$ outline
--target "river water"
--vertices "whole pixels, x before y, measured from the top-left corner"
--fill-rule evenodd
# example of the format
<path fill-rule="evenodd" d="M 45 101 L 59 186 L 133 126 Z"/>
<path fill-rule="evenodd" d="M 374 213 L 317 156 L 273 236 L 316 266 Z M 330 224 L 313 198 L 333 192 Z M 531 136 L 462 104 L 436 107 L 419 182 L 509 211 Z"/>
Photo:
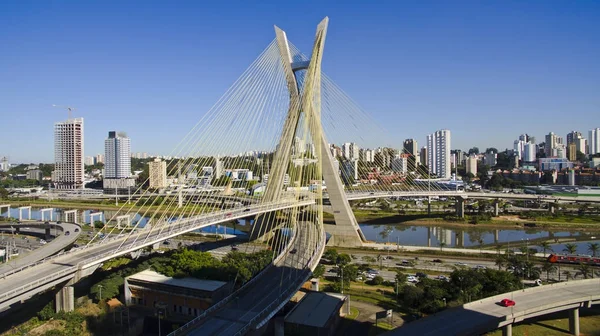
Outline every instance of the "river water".
<path fill-rule="evenodd" d="M 600 227 L 598 232 L 554 231 L 533 228 L 527 229 L 504 229 L 460 228 L 454 228 L 435 226 L 424 226 L 408 225 L 397 223 L 392 223 L 384 225 L 375 225 L 359 224 L 367 240 L 379 242 L 387 242 L 401 245 L 418 246 L 439 246 L 443 242 L 445 247 L 479 247 L 481 243 L 485 245 L 512 242 L 521 244 L 529 240 L 532 248 L 537 248 L 535 240 L 545 238 L 551 242 L 553 251 L 562 253 L 564 248 L 564 239 L 578 246 L 577 254 L 590 254 L 586 247 L 589 242 L 600 242 Z M 245 235 L 246 233 L 240 230 L 220 225 L 216 225 L 198 230 L 198 232 L 211 233 Z M 78 223 L 90 223 L 90 214 L 97 211 L 87 210 L 78 212 Z M 93 220 L 100 220 L 105 223 L 107 218 L 111 218 L 117 213 L 114 211 L 98 211 L 104 214 L 100 217 L 96 216 Z M 63 210 L 54 208 L 51 219 L 49 211 L 44 214 L 44 220 L 56 220 Z M 148 223 L 148 218 L 135 214 L 132 223 L 139 223 L 139 227 L 143 227 Z M 40 209 L 33 208 L 31 212 L 31 219 L 42 220 L 42 214 Z M 19 209 L 11 208 L 10 217 L 19 218 Z M 28 218 L 27 210 L 23 209 L 22 214 L 24 220 Z M 1 210 L 0 216 L 7 216 L 6 208 Z M 244 226 L 244 221 L 238 220 L 238 227 Z"/>

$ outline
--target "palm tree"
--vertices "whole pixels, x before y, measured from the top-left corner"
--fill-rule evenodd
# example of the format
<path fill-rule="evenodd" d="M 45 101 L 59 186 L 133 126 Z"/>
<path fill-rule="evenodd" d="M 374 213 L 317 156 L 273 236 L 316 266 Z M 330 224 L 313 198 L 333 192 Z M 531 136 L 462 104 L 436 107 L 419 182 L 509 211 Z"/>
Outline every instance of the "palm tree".
<path fill-rule="evenodd" d="M 501 270 L 504 265 L 505 267 L 505 260 L 502 256 L 498 255 L 495 260 L 495 265 L 498 266 L 498 270 Z"/>
<path fill-rule="evenodd" d="M 584 279 L 587 279 L 590 273 L 593 279 L 594 274 L 591 271 L 590 265 L 582 263 L 577 267 L 578 272 L 575 274 L 579 274 L 583 275 Z"/>
<path fill-rule="evenodd" d="M 588 243 L 588 251 L 591 252 L 593 257 L 596 257 L 597 252 L 600 251 L 600 243 Z"/>
<path fill-rule="evenodd" d="M 554 252 L 551 246 L 547 241 L 544 241 L 538 244 L 538 246 L 542 249 L 544 258 L 546 255 L 546 251 Z"/>
<path fill-rule="evenodd" d="M 558 269 L 557 268 L 554 264 L 547 261 L 546 260 L 542 266 L 542 270 L 546 272 L 547 277 L 547 281 L 549 281 L 550 277 L 549 276 L 550 272 L 554 272 Z"/>
<path fill-rule="evenodd" d="M 523 257 L 524 256 L 528 255 L 529 252 L 527 247 L 526 246 L 522 246 L 518 248 L 521 253 Z"/>
<path fill-rule="evenodd" d="M 440 251 L 441 251 L 444 249 L 442 248 L 446 246 L 446 243 L 445 242 L 441 242 L 439 243 Z"/>
<path fill-rule="evenodd" d="M 571 272 L 567 270 L 563 271 L 563 273 L 566 277 L 567 281 L 571 278 Z"/>
<path fill-rule="evenodd" d="M 577 245 L 572 243 L 567 243 L 566 245 L 565 243 L 565 248 L 562 250 L 570 254 L 575 254 L 577 250 Z"/>

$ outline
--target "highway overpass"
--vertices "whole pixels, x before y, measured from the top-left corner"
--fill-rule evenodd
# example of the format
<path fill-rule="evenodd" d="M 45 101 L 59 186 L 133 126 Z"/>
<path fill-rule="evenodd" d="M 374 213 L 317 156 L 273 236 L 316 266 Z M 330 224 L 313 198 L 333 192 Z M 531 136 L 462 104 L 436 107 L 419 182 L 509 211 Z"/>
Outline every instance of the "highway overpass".
<path fill-rule="evenodd" d="M 252 205 L 245 208 L 233 209 L 213 212 L 189 218 L 185 218 L 169 223 L 168 229 L 160 228 L 157 224 L 150 229 L 140 230 L 123 237 L 108 237 L 100 242 L 73 249 L 64 254 L 47 258 L 43 262 L 10 274 L 0 279 L 0 311 L 5 310 L 15 303 L 27 299 L 56 285 L 69 282 L 73 283 L 90 274 L 103 262 L 119 256 L 133 252 L 146 246 L 150 246 L 181 234 L 228 221 L 273 211 L 310 205 L 314 205 L 314 200 L 284 200 L 284 201 Z"/>
<path fill-rule="evenodd" d="M 503 327 L 503 335 L 508 336 L 512 335 L 512 325 L 530 318 L 566 310 L 570 311 L 570 330 L 572 334 L 579 335 L 579 308 L 586 307 L 600 303 L 600 279 L 589 279 L 585 280 L 571 281 L 531 288 L 502 294 L 468 303 L 462 306 L 445 310 L 436 314 L 407 324 L 384 334 L 388 336 L 401 335 L 421 335 L 425 336 L 460 335 L 464 336 L 479 335 Z M 498 304 L 504 297 L 516 302 L 516 306 L 504 307 Z"/>

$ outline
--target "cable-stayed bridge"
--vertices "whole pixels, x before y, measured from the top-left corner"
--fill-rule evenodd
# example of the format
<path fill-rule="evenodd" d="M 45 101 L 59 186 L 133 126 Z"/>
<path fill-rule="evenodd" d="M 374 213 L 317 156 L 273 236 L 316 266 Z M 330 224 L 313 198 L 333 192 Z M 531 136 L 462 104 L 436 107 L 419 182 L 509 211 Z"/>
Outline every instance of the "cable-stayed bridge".
<path fill-rule="evenodd" d="M 167 175 L 176 178 L 178 187 L 165 192 L 162 184 L 141 187 L 133 193 L 134 206 L 124 205 L 86 246 L 37 264 L 7 273 L 0 280 L 0 310 L 55 286 L 68 286 L 93 272 L 104 261 L 200 228 L 239 219 L 253 219 L 250 238 L 270 247 L 273 252 L 271 265 L 226 298 L 183 327 L 177 334 L 220 335 L 242 334 L 265 324 L 290 298 L 314 270 L 324 250 L 326 231 L 336 245 L 359 246 L 365 241 L 347 200 L 352 199 L 414 195 L 448 195 L 462 199 L 464 194 L 449 190 L 438 183 L 422 183 L 419 179 L 433 176 L 415 161 L 416 153 L 395 150 L 382 129 L 328 77 L 320 71 L 328 23 L 327 17 L 318 25 L 314 43 L 309 58 L 288 41 L 285 32 L 275 26 L 276 37 L 175 148 L 171 156 L 185 158 L 175 161 L 150 163 L 149 180 L 163 181 Z M 192 197 L 183 191 L 190 179 L 204 182 L 217 188 L 196 189 Z M 328 198 L 335 224 L 324 226 L 323 221 L 323 198 Z M 371 158 L 361 158 L 357 143 L 370 148 L 380 146 Z M 330 143 L 353 143 L 341 156 Z M 138 217 L 150 218 L 145 226 L 131 220 Z M 258 179 L 250 175 L 252 171 L 260 175 Z M 57 304 L 58 309 L 68 309 L 65 305 Z M 291 234 L 276 234 L 285 230 Z M 167 173 L 161 173 L 161 164 Z"/>

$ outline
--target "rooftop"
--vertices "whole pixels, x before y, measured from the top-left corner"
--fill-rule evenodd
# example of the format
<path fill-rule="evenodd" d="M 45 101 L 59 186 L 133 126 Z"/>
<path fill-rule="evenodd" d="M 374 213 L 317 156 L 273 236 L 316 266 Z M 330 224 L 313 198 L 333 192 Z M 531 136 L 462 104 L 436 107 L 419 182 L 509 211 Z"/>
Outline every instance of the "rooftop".
<path fill-rule="evenodd" d="M 175 278 L 169 277 L 148 269 L 130 276 L 125 279 L 130 280 L 135 280 L 153 283 L 158 283 L 166 285 L 205 291 L 214 291 L 226 284 L 226 282 L 210 280 L 206 280 L 193 278 Z"/>
<path fill-rule="evenodd" d="M 285 318 L 285 322 L 316 327 L 323 327 L 332 315 L 333 312 L 337 313 L 340 307 L 346 299 L 347 297 L 342 294 L 321 292 L 308 292 L 302 299 Z"/>

